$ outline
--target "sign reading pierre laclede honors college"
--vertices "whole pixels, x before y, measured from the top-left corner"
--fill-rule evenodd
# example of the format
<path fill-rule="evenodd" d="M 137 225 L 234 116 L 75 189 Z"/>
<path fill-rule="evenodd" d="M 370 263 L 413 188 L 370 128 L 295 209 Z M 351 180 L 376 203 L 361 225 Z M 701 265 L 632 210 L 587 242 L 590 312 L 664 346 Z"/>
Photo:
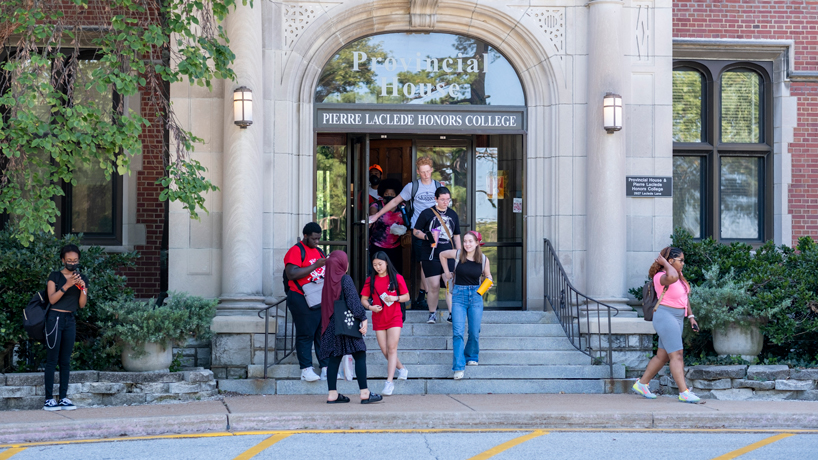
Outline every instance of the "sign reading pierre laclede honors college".
<path fill-rule="evenodd" d="M 672 197 L 672 177 L 660 176 L 626 176 L 626 196 L 631 197 Z"/>
<path fill-rule="evenodd" d="M 488 111 L 486 107 L 472 106 L 465 106 L 458 109 L 449 109 L 444 106 L 424 106 L 416 107 L 396 106 L 363 108 L 359 105 L 335 104 L 321 104 L 317 106 L 315 125 L 318 131 L 404 132 L 453 133 L 478 129 L 482 132 L 511 134 L 524 132 L 524 108 L 511 108 L 493 107 Z"/>

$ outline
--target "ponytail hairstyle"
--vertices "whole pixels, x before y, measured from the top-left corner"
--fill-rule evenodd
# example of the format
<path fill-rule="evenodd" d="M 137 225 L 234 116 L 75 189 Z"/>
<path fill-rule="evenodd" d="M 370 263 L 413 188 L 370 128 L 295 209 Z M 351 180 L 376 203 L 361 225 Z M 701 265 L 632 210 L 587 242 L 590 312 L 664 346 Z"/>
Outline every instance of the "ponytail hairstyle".
<path fill-rule="evenodd" d="M 474 238 L 476 242 L 476 246 L 474 251 L 473 260 L 475 262 L 482 265 L 483 255 L 481 249 L 482 244 L 483 246 L 482 238 L 479 232 L 473 231 L 468 231 L 464 237 L 470 235 Z M 460 249 L 459 263 L 466 263 L 467 259 L 467 251 L 464 249 Z"/>
<path fill-rule="evenodd" d="M 397 271 L 387 254 L 383 251 L 377 251 L 372 258 L 372 262 L 376 259 L 385 261 L 387 266 L 387 275 L 389 279 L 389 285 L 387 289 L 396 291 L 400 296 L 399 285 L 397 279 Z M 374 297 L 375 287 L 375 279 L 377 275 L 376 271 L 373 269 L 370 275 L 370 297 Z"/>
<path fill-rule="evenodd" d="M 680 248 L 668 246 L 660 251 L 660 255 L 667 260 L 679 258 L 684 253 Z M 649 278 L 652 280 L 657 273 L 664 271 L 664 267 L 658 262 L 654 261 L 649 270 Z M 687 287 L 687 291 L 689 292 L 690 287 L 682 271 L 679 271 L 679 277 Z"/>

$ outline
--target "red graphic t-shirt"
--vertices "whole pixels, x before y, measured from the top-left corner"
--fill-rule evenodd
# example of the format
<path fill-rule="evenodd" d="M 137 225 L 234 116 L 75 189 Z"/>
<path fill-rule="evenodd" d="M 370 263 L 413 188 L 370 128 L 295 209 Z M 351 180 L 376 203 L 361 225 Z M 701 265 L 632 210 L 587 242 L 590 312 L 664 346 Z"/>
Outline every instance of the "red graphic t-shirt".
<path fill-rule="evenodd" d="M 298 244 L 290 248 L 286 254 L 284 260 L 285 268 L 287 264 L 292 264 L 297 267 L 301 268 L 310 266 L 322 257 L 321 253 L 317 248 L 313 248 L 303 245 L 305 252 L 305 256 L 302 262 L 301 251 Z M 307 283 L 324 277 L 324 267 L 319 267 L 311 272 L 308 276 L 297 280 L 289 280 L 290 289 L 303 293 L 301 286 Z"/>
<path fill-rule="evenodd" d="M 389 287 L 390 281 L 388 276 L 379 277 L 375 275 L 375 292 L 370 294 L 370 277 L 367 277 L 363 288 L 361 292 L 361 297 L 373 297 L 372 304 L 385 307 L 381 312 L 373 312 L 372 317 L 372 324 L 373 330 L 385 330 L 394 327 L 402 327 L 403 325 L 400 303 L 396 302 L 386 307 L 379 296 L 385 292 L 387 295 L 394 296 L 402 295 L 408 293 L 408 290 L 404 278 L 399 274 L 396 276 L 398 284 L 398 290 L 386 290 Z"/>

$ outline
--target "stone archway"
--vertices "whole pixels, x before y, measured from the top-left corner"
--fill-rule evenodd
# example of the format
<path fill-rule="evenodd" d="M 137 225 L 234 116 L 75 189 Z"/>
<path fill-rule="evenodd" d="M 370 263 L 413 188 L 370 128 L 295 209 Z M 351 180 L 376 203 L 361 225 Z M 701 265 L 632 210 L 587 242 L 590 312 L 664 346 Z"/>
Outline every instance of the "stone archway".
<path fill-rule="evenodd" d="M 287 43 L 282 54 L 281 74 L 273 81 L 274 94 L 281 99 L 275 101 L 276 135 L 283 136 L 287 145 L 281 147 L 292 155 L 293 190 L 314 190 L 312 154 L 314 150 L 313 117 L 314 90 L 323 67 L 338 49 L 351 41 L 370 35 L 392 32 L 439 32 L 473 36 L 484 40 L 501 51 L 518 72 L 525 93 L 528 122 L 526 145 L 526 196 L 529 197 L 526 212 L 526 270 L 528 282 L 527 296 L 529 300 L 542 298 L 542 252 L 542 236 L 554 233 L 556 208 L 555 181 L 557 166 L 550 161 L 559 149 L 560 104 L 571 100 L 572 83 L 564 78 L 564 57 L 558 48 L 545 46 L 549 41 L 537 15 L 526 14 L 527 9 L 506 6 L 501 3 L 481 4 L 475 1 L 458 0 L 446 3 L 445 7 L 418 10 L 412 5 L 425 2 L 407 1 L 375 6 L 371 1 L 351 2 L 324 10 L 313 9 L 305 12 L 314 15 L 308 25 Z M 312 198 L 306 193 L 292 198 L 287 208 L 297 211 L 294 221 L 300 221 L 311 218 Z M 424 28 L 412 27 L 412 22 L 429 26 Z M 293 226 L 291 235 L 298 231 Z"/>

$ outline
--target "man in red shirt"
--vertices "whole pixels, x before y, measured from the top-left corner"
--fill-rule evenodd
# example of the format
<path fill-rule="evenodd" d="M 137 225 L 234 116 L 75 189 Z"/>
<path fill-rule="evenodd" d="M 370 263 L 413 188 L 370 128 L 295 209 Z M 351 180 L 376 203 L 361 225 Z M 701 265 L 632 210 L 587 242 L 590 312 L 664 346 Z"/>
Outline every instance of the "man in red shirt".
<path fill-rule="evenodd" d="M 284 259 L 285 269 L 285 275 L 288 280 L 287 305 L 293 317 L 296 333 L 295 343 L 296 353 L 301 369 L 301 380 L 313 382 L 322 379 L 326 379 L 326 368 L 329 360 L 318 361 L 323 372 L 321 377 L 314 372 L 312 358 L 312 347 L 314 343 L 316 355 L 319 355 L 320 342 L 321 311 L 319 302 L 317 309 L 310 308 L 306 299 L 304 291 L 304 285 L 323 280 L 324 274 L 325 256 L 318 246 L 321 236 L 321 228 L 316 222 L 310 222 L 304 228 L 302 241 L 293 246 L 286 254 Z"/>

